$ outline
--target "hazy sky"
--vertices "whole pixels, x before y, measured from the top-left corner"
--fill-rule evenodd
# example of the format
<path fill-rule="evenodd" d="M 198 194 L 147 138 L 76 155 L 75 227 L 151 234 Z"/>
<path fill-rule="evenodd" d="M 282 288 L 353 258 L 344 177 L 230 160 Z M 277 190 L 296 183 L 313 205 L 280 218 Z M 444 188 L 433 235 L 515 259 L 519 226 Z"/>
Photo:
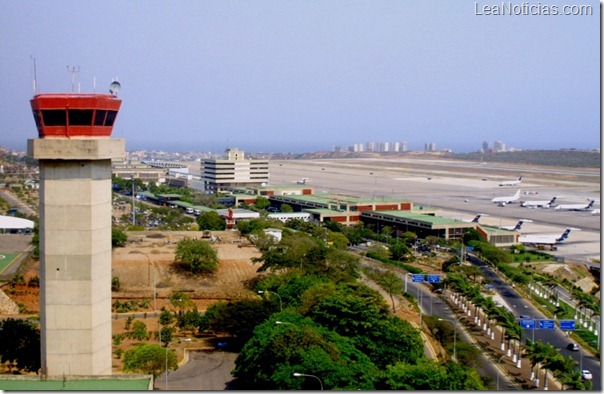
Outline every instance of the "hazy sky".
<path fill-rule="evenodd" d="M 106 92 L 114 77 L 121 83 L 122 106 L 112 136 L 126 139 L 126 149 L 192 150 L 221 152 L 228 146 L 256 152 L 330 150 L 333 145 L 349 145 L 371 141 L 407 141 L 411 150 L 423 149 L 425 142 L 435 142 L 437 149 L 450 148 L 457 152 L 476 151 L 484 141 L 500 140 L 520 149 L 600 148 L 600 9 L 598 1 L 578 1 L 592 7 L 592 16 L 541 15 L 552 5 L 562 14 L 564 3 L 555 1 L 391 1 L 301 1 L 181 1 L 39 1 L 0 0 L 0 146 L 25 150 L 27 139 L 38 137 L 29 103 L 33 93 L 33 56 L 36 60 L 39 93 L 71 91 L 71 75 L 66 68 L 79 67 L 75 82 L 82 93 L 96 92 Z M 505 15 L 487 15 L 490 7 L 506 5 Z"/>

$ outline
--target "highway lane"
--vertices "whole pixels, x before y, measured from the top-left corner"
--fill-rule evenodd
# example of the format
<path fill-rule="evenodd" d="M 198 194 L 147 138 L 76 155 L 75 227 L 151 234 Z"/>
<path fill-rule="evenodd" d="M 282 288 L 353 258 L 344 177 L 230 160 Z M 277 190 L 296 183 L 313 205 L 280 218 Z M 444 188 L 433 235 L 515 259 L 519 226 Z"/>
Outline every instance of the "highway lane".
<path fill-rule="evenodd" d="M 453 328 L 457 330 L 457 341 L 462 340 L 469 343 L 475 343 L 472 337 L 467 332 L 463 325 L 457 322 L 457 317 L 450 307 L 438 296 L 432 293 L 430 289 L 425 285 L 411 282 L 410 279 L 407 283 L 407 291 L 416 297 L 421 304 L 422 313 L 426 313 L 452 321 L 451 323 L 458 326 Z M 491 377 L 494 385 L 499 375 L 499 390 L 519 390 L 518 386 L 496 365 L 496 360 L 491 360 L 481 349 L 476 369 L 480 375 Z"/>
<path fill-rule="evenodd" d="M 537 330 L 525 330 L 525 334 L 524 339 L 528 338 L 538 340 L 551 344 L 555 347 L 560 349 L 560 353 L 565 356 L 571 355 L 581 365 L 576 368 L 589 369 L 593 375 L 593 390 L 602 391 L 601 372 L 601 364 L 598 359 L 582 349 L 578 352 L 569 351 L 566 348 L 571 341 L 564 332 L 558 329 L 552 330 Z M 468 256 L 468 260 L 482 269 L 485 279 L 489 280 L 494 287 L 495 291 L 500 295 L 518 318 L 522 315 L 528 315 L 536 319 L 550 319 L 545 316 L 528 301 L 523 298 L 511 285 L 501 279 L 493 269 L 483 262 L 472 256 Z"/>

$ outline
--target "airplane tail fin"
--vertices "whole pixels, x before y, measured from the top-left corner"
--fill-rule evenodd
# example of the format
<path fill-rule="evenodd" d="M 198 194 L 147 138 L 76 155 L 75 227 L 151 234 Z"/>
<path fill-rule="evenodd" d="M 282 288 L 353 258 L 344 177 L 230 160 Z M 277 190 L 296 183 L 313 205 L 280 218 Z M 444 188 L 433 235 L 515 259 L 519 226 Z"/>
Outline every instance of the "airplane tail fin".
<path fill-rule="evenodd" d="M 595 202 L 595 200 L 590 200 L 589 204 L 587 205 L 586 209 L 588 209 L 592 208 Z"/>
<path fill-rule="evenodd" d="M 477 214 L 473 219 L 471 222 L 476 223 L 478 223 L 480 218 L 483 215 L 481 214 Z"/>
<path fill-rule="evenodd" d="M 520 197 L 520 193 L 521 191 L 519 188 L 516 193 L 515 193 L 513 197 L 515 198 L 513 199 L 518 199 Z"/>
<path fill-rule="evenodd" d="M 570 233 L 571 229 L 572 228 L 567 228 L 561 236 L 557 239 L 555 240 L 559 242 L 564 240 L 568 238 L 568 234 Z"/>
<path fill-rule="evenodd" d="M 551 200 L 550 199 L 549 205 L 553 205 L 555 202 L 557 198 L 555 195 Z"/>
<path fill-rule="evenodd" d="M 523 181 L 522 180 L 522 174 L 518 179 L 519 182 Z"/>

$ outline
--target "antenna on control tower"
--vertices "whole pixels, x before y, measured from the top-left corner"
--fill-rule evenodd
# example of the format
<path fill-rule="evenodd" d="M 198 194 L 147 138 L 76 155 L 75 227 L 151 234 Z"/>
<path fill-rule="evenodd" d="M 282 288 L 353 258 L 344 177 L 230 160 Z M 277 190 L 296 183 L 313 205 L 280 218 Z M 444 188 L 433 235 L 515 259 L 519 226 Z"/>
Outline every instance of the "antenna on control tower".
<path fill-rule="evenodd" d="M 75 90 L 75 74 L 79 72 L 80 71 L 80 67 L 78 66 L 71 67 L 67 66 L 67 71 L 72 73 L 71 88 L 71 92 L 74 92 Z"/>

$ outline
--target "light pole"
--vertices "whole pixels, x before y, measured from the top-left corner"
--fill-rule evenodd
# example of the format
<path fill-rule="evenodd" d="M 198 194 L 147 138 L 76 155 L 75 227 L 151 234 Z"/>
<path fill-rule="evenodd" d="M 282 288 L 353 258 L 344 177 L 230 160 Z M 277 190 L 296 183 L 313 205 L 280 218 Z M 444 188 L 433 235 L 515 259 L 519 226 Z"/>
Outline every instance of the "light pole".
<path fill-rule="evenodd" d="M 298 377 L 312 377 L 318 380 L 320 384 L 320 390 L 323 390 L 323 386 L 322 382 L 320 378 L 314 375 L 308 374 L 297 373 L 293 373 L 293 376 Z"/>
<path fill-rule="evenodd" d="M 278 296 L 280 301 L 280 312 L 284 311 L 283 310 L 283 305 L 281 296 L 277 293 L 275 292 L 271 292 L 267 290 L 265 291 L 260 290 L 259 289 L 258 294 L 262 294 L 266 292 L 266 293 L 270 293 L 274 294 Z"/>
<path fill-rule="evenodd" d="M 183 339 L 177 340 L 169 342 L 166 347 L 165 353 L 165 387 L 167 391 L 168 389 L 168 349 L 169 347 L 172 343 L 184 341 L 189 342 L 191 341 L 191 338 L 185 338 Z"/>
<path fill-rule="evenodd" d="M 445 320 L 454 322 L 456 323 L 454 327 L 454 349 L 453 358 L 457 363 L 456 352 L 456 336 L 457 328 L 458 324 L 461 324 L 460 321 L 463 318 L 465 318 L 465 316 L 462 316 L 455 320 L 450 319 L 440 318 L 437 320 L 441 321 Z"/>
<path fill-rule="evenodd" d="M 499 377 L 500 373 L 498 371 L 496 381 L 497 382 L 496 385 L 496 390 L 499 391 Z M 497 365 L 500 364 L 501 360 L 506 356 L 504 355 L 502 355 L 497 362 Z"/>
<path fill-rule="evenodd" d="M 135 179 L 133 175 L 131 179 L 132 183 L 132 225 L 135 225 L 135 202 L 134 185 L 134 181 Z"/>

